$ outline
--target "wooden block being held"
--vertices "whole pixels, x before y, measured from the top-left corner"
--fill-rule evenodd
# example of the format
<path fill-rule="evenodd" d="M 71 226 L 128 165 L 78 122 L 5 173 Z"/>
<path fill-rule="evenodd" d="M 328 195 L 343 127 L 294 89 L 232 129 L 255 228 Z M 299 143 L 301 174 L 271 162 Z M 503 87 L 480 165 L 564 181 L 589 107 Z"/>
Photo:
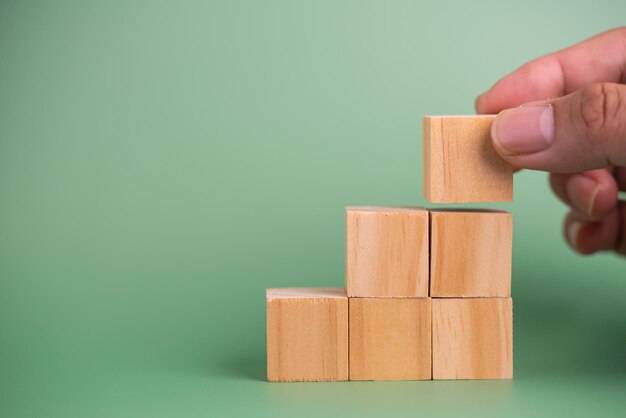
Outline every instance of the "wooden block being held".
<path fill-rule="evenodd" d="M 423 144 L 424 172 L 423 176 L 425 197 L 432 203 L 497 202 L 511 202 L 513 195 L 513 167 L 498 156 L 492 145 L 490 130 L 495 116 L 491 115 L 481 116 L 424 116 L 423 121 Z"/>
<path fill-rule="evenodd" d="M 512 217 L 510 213 L 501 211 L 457 210 L 432 210 L 430 214 L 431 251 L 430 268 L 430 297 L 509 297 L 511 292 L 512 244 Z"/>
<path fill-rule="evenodd" d="M 350 310 L 350 380 L 431 380 L 431 298 L 350 298 L 349 306 Z"/>
<path fill-rule="evenodd" d="M 267 377 L 269 382 L 286 381 L 348 381 L 348 300 L 344 289 L 323 289 L 288 288 L 284 289 L 266 289 L 267 305 Z"/>
<path fill-rule="evenodd" d="M 428 212 L 423 208 L 395 207 L 347 207 L 346 212 L 346 283 L 348 297 L 428 297 Z"/>
<path fill-rule="evenodd" d="M 476 298 L 472 299 L 432 299 L 433 343 L 433 379 L 511 379 L 513 372 L 512 345 L 512 298 Z"/>

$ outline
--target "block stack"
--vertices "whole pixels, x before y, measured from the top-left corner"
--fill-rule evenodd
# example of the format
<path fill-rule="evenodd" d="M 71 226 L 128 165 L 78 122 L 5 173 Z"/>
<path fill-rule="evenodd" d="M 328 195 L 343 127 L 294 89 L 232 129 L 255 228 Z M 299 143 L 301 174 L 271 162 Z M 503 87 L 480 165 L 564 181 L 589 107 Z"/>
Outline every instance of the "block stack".
<path fill-rule="evenodd" d="M 512 302 L 511 297 L 512 215 L 504 211 L 468 209 L 432 209 L 401 207 L 347 207 L 346 212 L 346 289 L 267 289 L 267 376 L 269 381 L 419 380 L 442 379 L 512 379 Z M 491 146 L 490 131 L 494 116 L 442 116 L 424 118 L 424 190 L 427 199 L 434 203 L 503 202 L 512 200 L 512 168 L 500 159 Z"/>

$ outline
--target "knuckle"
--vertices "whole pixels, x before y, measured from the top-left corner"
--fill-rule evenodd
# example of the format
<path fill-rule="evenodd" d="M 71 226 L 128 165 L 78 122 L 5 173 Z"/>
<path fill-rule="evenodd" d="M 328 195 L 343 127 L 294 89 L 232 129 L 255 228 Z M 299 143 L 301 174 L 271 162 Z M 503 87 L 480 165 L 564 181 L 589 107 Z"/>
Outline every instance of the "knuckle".
<path fill-rule="evenodd" d="M 617 129 L 620 122 L 620 117 L 623 112 L 624 102 L 624 95 L 622 89 L 619 85 L 611 83 L 597 83 L 588 86 L 582 89 L 580 99 L 580 116 L 589 136 L 593 138 L 600 138 L 608 136 Z"/>

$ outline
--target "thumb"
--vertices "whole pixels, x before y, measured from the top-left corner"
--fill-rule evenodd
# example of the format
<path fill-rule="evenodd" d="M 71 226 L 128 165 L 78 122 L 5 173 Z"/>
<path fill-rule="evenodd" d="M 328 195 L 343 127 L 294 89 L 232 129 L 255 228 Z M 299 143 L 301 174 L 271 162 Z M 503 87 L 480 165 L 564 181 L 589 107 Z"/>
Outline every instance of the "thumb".
<path fill-rule="evenodd" d="M 556 172 L 579 172 L 611 166 L 626 166 L 626 85 L 610 83 L 596 83 L 568 95 L 557 99 L 540 102 L 535 102 L 516 108 L 505 110 L 497 116 L 492 127 L 492 140 L 495 148 L 501 157 L 516 167 Z"/>

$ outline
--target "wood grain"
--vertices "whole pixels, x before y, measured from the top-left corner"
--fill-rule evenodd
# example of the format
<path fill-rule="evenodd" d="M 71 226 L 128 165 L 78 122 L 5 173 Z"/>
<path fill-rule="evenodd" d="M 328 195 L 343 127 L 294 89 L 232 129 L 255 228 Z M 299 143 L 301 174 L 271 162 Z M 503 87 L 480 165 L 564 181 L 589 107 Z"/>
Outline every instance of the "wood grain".
<path fill-rule="evenodd" d="M 421 208 L 381 207 L 347 207 L 346 212 L 346 285 L 348 296 L 353 297 L 428 297 L 428 212 Z"/>
<path fill-rule="evenodd" d="M 431 380 L 431 300 L 427 298 L 350 298 L 350 380 Z"/>
<path fill-rule="evenodd" d="M 266 289 L 267 309 L 267 377 L 269 382 L 292 381 L 348 381 L 348 300 L 344 289 L 323 289 L 294 288 L 290 289 Z"/>
<path fill-rule="evenodd" d="M 513 197 L 513 167 L 499 157 L 492 145 L 490 131 L 495 115 L 485 115 L 481 116 L 424 116 L 423 121 L 423 176 L 425 197 L 432 203 L 497 202 L 511 202 Z"/>
<path fill-rule="evenodd" d="M 430 297 L 509 297 L 511 292 L 512 244 L 512 214 L 502 211 L 456 210 L 435 210 L 430 212 L 431 249 L 430 272 Z"/>
<path fill-rule="evenodd" d="M 513 374 L 512 341 L 512 298 L 475 298 L 473 299 L 432 299 L 433 340 L 433 379 L 511 379 Z"/>

